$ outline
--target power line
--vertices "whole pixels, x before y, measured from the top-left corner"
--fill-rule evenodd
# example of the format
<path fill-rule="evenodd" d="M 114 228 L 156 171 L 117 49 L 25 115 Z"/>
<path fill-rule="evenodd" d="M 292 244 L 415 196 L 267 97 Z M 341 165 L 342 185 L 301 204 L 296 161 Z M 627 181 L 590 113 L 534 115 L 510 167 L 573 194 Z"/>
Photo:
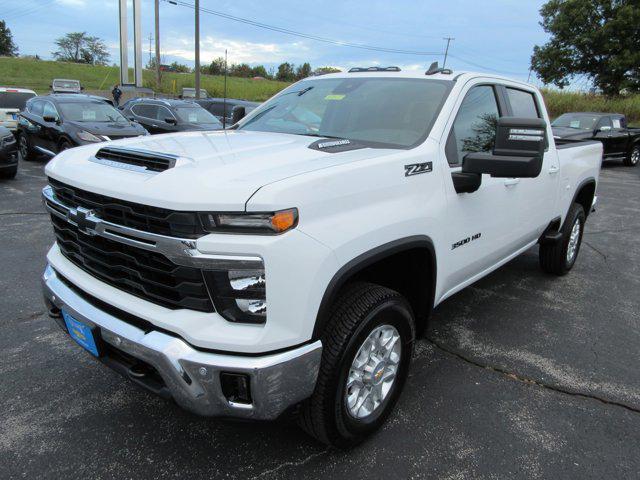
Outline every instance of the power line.
<path fill-rule="evenodd" d="M 29 7 L 27 10 L 17 13 L 15 11 L 7 17 L 3 18 L 5 20 L 9 20 L 13 21 L 14 20 L 31 14 L 36 13 L 43 9 L 45 7 L 54 2 L 54 0 L 50 0 L 43 4 L 38 5 Z"/>
<path fill-rule="evenodd" d="M 267 24 L 209 9 L 201 7 L 199 11 L 230 20 L 289 35 L 334 45 L 388 53 L 427 56 L 441 56 L 443 52 L 431 52 L 403 50 L 350 42 L 341 41 L 288 29 Z M 167 3 L 178 5 L 194 9 L 194 5 L 178 0 L 161 0 Z"/>

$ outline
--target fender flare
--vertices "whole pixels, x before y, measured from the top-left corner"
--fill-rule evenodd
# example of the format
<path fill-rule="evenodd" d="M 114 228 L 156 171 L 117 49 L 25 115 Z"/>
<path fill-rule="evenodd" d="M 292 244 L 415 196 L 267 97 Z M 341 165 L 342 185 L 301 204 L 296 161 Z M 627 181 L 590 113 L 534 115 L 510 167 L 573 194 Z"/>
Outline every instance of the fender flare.
<path fill-rule="evenodd" d="M 570 209 L 573 204 L 575 203 L 581 191 L 588 185 L 593 184 L 594 186 L 594 197 L 597 187 L 597 182 L 595 177 L 589 177 L 581 182 L 578 186 L 575 191 L 571 202 L 568 208 Z M 585 216 L 588 217 L 591 211 L 591 207 L 585 210 Z M 565 222 L 567 217 L 565 213 Z M 568 209 L 567 212 L 568 214 Z M 564 221 L 563 224 L 564 226 Z"/>
<path fill-rule="evenodd" d="M 328 320 L 330 308 L 341 289 L 353 276 L 370 266 L 392 255 L 416 248 L 424 248 L 429 251 L 431 258 L 431 285 L 429 296 L 428 310 L 426 314 L 426 319 L 431 314 L 434 304 L 437 275 L 437 259 L 434 244 L 431 238 L 425 235 L 417 235 L 398 239 L 374 248 L 359 255 L 342 266 L 334 275 L 325 290 L 316 316 L 312 339 L 315 340 L 319 339 Z"/>

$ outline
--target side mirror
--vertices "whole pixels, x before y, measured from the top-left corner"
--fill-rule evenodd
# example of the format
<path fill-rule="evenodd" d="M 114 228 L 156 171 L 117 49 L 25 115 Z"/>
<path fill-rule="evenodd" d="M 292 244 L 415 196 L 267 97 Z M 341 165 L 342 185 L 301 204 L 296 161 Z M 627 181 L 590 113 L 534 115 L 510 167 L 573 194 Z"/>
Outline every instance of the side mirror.
<path fill-rule="evenodd" d="M 232 113 L 232 117 L 231 121 L 232 125 L 236 123 L 240 120 L 246 116 L 246 111 L 244 106 L 236 105 L 237 106 L 233 107 Z"/>
<path fill-rule="evenodd" d="M 596 129 L 596 134 L 602 132 L 609 132 L 613 129 L 612 128 L 611 126 L 603 126 L 601 127 Z"/>
<path fill-rule="evenodd" d="M 59 120 L 56 116 L 46 115 L 47 116 L 43 116 L 43 120 L 48 123 L 58 123 L 59 121 Z"/>
<path fill-rule="evenodd" d="M 164 119 L 165 123 L 172 125 L 176 125 L 177 123 L 176 119 L 171 117 L 168 117 Z"/>
<path fill-rule="evenodd" d="M 542 119 L 507 117 L 503 117 L 498 120 L 495 145 L 492 153 L 470 153 L 465 156 L 463 163 L 462 172 L 466 173 L 485 174 L 500 178 L 535 178 L 540 174 L 546 143 L 546 122 Z"/>
<path fill-rule="evenodd" d="M 80 88 L 81 91 L 84 91 L 85 89 L 84 85 L 83 87 L 82 85 Z"/>

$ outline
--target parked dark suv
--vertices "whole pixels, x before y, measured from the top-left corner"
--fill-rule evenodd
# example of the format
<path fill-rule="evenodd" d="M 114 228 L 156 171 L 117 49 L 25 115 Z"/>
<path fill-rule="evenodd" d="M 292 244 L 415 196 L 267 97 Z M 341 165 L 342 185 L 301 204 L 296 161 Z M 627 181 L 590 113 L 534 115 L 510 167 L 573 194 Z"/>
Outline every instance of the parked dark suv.
<path fill-rule="evenodd" d="M 258 107 L 261 103 L 235 99 L 230 99 L 216 98 L 208 98 L 196 100 L 194 101 L 214 115 L 219 120 L 222 122 L 224 117 L 225 123 L 225 127 L 230 127 L 233 123 L 233 109 L 237 106 L 241 106 L 245 108 L 245 112 L 246 114 Z"/>
<path fill-rule="evenodd" d="M 15 178 L 18 168 L 18 163 L 16 143 L 14 136 L 11 131 L 7 128 L 0 126 L 0 178 L 6 179 L 7 178 Z"/>
<path fill-rule="evenodd" d="M 127 118 L 137 121 L 153 134 L 187 131 L 206 131 L 222 129 L 222 124 L 211 114 L 197 104 L 191 101 L 166 99 L 151 99 L 141 98 L 134 101 L 127 102 L 122 112 Z"/>
<path fill-rule="evenodd" d="M 81 94 L 53 94 L 47 96 L 35 97 L 27 102 L 25 109 L 20 115 L 18 125 L 18 134 L 19 152 L 22 159 L 31 161 L 41 154 L 51 157 L 60 151 L 76 146 L 149 134 L 142 126 L 125 118 L 120 112 L 104 101 Z"/>

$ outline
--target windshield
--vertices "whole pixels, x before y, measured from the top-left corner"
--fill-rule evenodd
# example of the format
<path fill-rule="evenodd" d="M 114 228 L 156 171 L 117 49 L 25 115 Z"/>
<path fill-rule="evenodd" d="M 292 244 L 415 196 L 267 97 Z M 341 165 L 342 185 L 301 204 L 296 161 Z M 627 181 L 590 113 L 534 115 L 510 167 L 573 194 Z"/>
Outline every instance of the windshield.
<path fill-rule="evenodd" d="M 562 115 L 552 122 L 552 127 L 563 127 L 584 130 L 593 130 L 601 116 L 596 115 L 582 114 L 575 114 L 570 113 Z"/>
<path fill-rule="evenodd" d="M 220 124 L 217 118 L 201 107 L 197 106 L 193 106 L 189 107 L 176 107 L 175 112 L 179 119 L 183 122 L 198 124 Z"/>
<path fill-rule="evenodd" d="M 54 80 L 53 85 L 54 89 L 63 89 L 76 90 L 80 90 L 80 84 L 78 81 L 62 80 Z"/>
<path fill-rule="evenodd" d="M 111 106 L 102 102 L 97 101 L 84 103 L 78 102 L 59 103 L 59 107 L 62 113 L 63 119 L 78 122 L 109 122 L 128 123 L 128 120 L 117 110 Z"/>
<path fill-rule="evenodd" d="M 452 85 L 450 81 L 416 79 L 408 78 L 382 78 L 378 77 L 360 78 L 353 77 L 306 80 L 293 85 L 269 101 L 257 108 L 239 125 L 238 129 L 340 138 L 393 148 L 405 148 L 415 146 L 427 136 Z"/>
<path fill-rule="evenodd" d="M 0 92 L 0 108 L 9 108 L 23 110 L 25 106 L 27 100 L 34 97 L 36 95 L 32 93 L 8 92 Z"/>

